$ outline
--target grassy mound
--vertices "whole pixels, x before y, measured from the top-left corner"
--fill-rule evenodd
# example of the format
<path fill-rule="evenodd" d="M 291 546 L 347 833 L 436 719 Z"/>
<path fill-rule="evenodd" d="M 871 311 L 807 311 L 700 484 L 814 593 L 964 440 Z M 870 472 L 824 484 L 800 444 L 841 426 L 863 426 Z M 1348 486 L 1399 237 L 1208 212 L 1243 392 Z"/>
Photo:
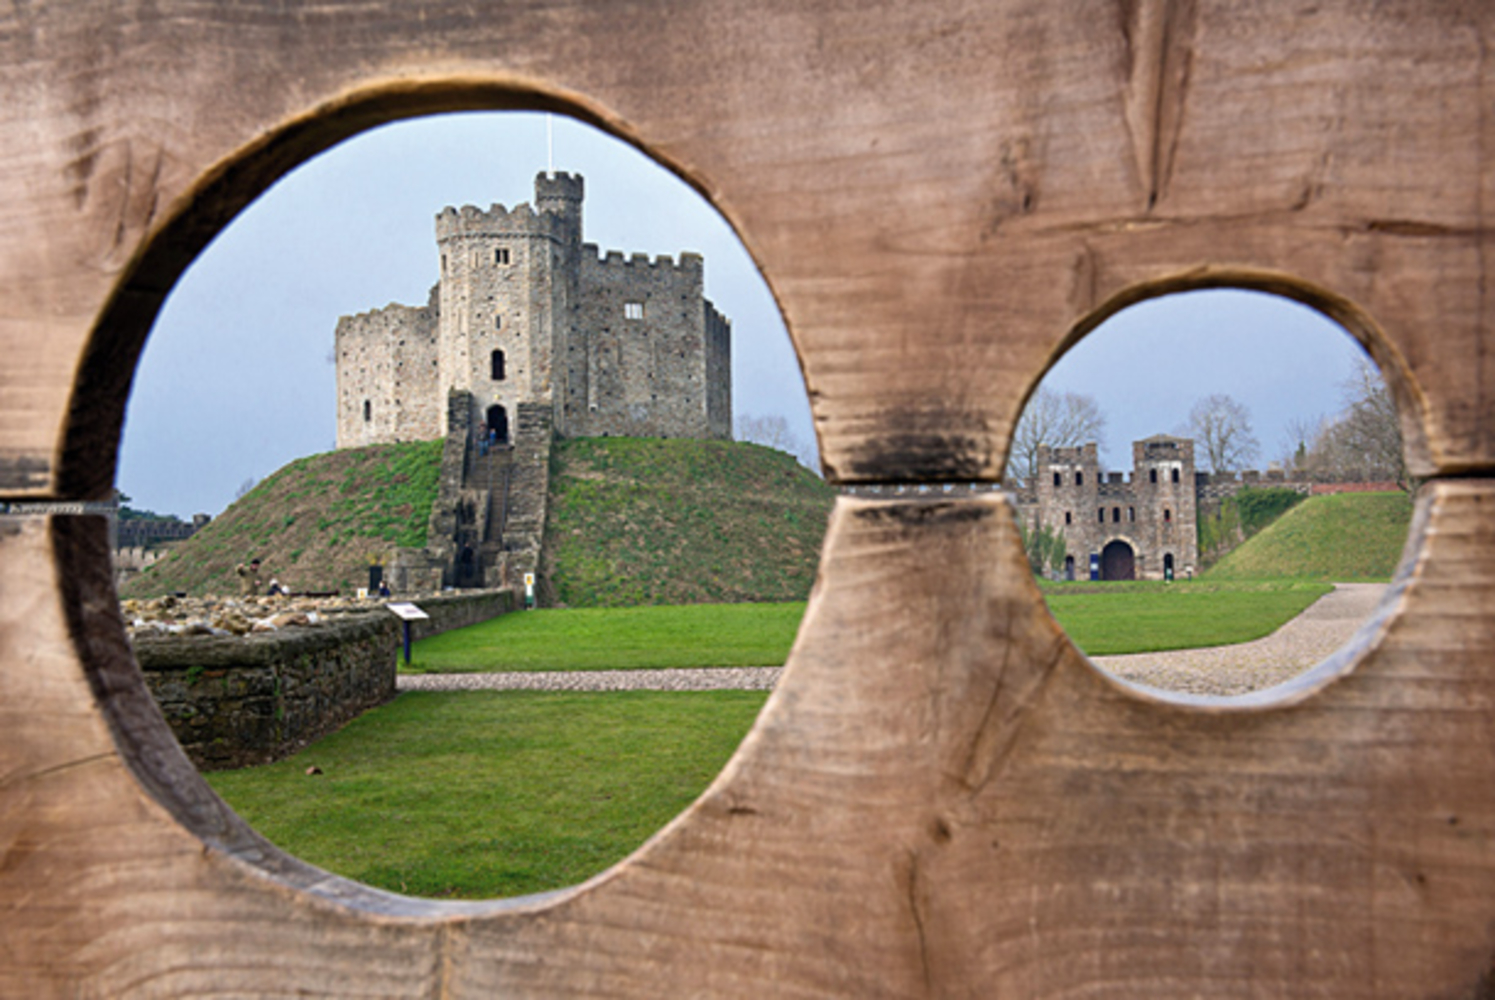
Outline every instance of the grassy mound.
<path fill-rule="evenodd" d="M 443 441 L 439 440 L 333 451 L 296 460 L 264 480 L 194 536 L 173 546 L 169 554 L 122 587 L 122 597 L 149 597 L 181 590 L 193 595 L 238 593 L 234 566 L 255 556 L 263 560 L 263 580 L 275 577 L 294 590 L 340 590 L 346 594 L 367 583 L 367 565 L 376 557 L 387 563 L 395 547 L 424 546 L 431 506 L 435 498 Z"/>
<path fill-rule="evenodd" d="M 805 600 L 813 582 L 834 490 L 786 454 L 758 445 L 732 442 L 664 439 L 593 438 L 556 441 L 546 537 L 547 571 L 557 600 L 569 606 L 612 606 Z"/>
<path fill-rule="evenodd" d="M 1312 497 L 1292 509 L 1228 555 L 1204 575 L 1211 580 L 1290 578 L 1344 582 L 1389 580 L 1404 548 L 1412 511 L 1411 498 L 1402 492 L 1327 495 Z"/>

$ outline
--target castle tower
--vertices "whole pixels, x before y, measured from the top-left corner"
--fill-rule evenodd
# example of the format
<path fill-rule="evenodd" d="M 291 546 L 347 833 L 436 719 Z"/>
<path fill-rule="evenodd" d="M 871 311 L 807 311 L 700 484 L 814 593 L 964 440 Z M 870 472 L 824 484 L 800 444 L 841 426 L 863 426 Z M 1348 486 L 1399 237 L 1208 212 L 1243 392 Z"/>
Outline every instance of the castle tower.
<path fill-rule="evenodd" d="M 567 400 L 587 397 L 587 338 L 580 328 L 578 309 L 583 295 L 578 283 L 583 229 L 584 178 L 564 172 L 541 173 L 535 177 L 535 197 L 538 210 L 555 221 L 558 242 L 556 246 L 554 278 L 550 292 L 554 315 L 553 344 L 552 391 L 554 430 L 563 436 L 573 434 L 577 425 L 570 419 L 571 411 L 563 404 Z"/>
<path fill-rule="evenodd" d="M 582 243 L 584 180 L 559 171 L 535 176 L 533 205 L 445 208 L 434 218 L 440 278 L 426 307 L 394 305 L 339 320 L 337 334 L 339 447 L 438 437 L 456 427 L 447 404 L 451 392 L 464 393 L 466 427 L 488 423 L 502 440 L 512 441 L 520 408 L 549 410 L 549 429 L 565 437 L 616 436 L 731 438 L 731 324 L 704 295 L 704 262 L 699 254 L 629 256 Z"/>
<path fill-rule="evenodd" d="M 1139 521 L 1138 535 L 1149 550 L 1146 577 L 1156 579 L 1169 575 L 1181 578 L 1198 567 L 1197 504 L 1193 439 L 1156 435 L 1133 443 L 1133 489 L 1138 501 Z"/>
<path fill-rule="evenodd" d="M 542 175 L 536 178 L 536 210 L 523 203 L 510 210 L 496 204 L 485 212 L 472 206 L 445 209 L 435 218 L 440 263 L 440 318 L 438 378 L 443 391 L 464 390 L 473 394 L 473 425 L 486 420 L 506 440 L 520 403 L 551 403 L 553 395 L 552 364 L 558 350 L 564 351 L 570 331 L 570 300 L 574 290 L 574 262 L 581 223 L 582 179 L 564 174 Z"/>
<path fill-rule="evenodd" d="M 579 175 L 571 175 L 565 172 L 546 173 L 542 172 L 535 177 L 535 197 L 536 207 L 539 212 L 552 214 L 561 221 L 562 229 L 559 235 L 566 247 L 573 251 L 580 245 L 582 234 L 582 204 L 584 196 L 584 179 Z"/>

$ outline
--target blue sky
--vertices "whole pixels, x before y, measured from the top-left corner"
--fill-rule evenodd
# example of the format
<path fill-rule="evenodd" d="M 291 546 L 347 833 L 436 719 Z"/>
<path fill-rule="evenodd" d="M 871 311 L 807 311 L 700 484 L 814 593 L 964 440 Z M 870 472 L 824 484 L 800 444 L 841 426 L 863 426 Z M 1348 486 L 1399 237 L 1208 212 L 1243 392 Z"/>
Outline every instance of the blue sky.
<path fill-rule="evenodd" d="M 221 512 L 244 480 L 263 478 L 296 457 L 332 449 L 335 440 L 333 332 L 338 317 L 395 302 L 423 304 L 438 272 L 432 218 L 445 205 L 531 202 L 534 175 L 547 167 L 547 126 L 544 114 L 477 113 L 433 117 L 389 125 L 351 139 L 287 175 L 220 234 L 175 287 L 147 343 L 127 413 L 118 484 L 137 506 L 184 515 Z M 1114 317 L 1058 362 L 1045 384 L 1095 395 L 1109 421 L 1104 452 L 1114 465 L 1127 459 L 1129 440 L 1180 428 L 1195 398 L 1226 391 L 1250 407 L 1267 458 L 1277 455 L 1287 421 L 1332 413 L 1359 349 L 1338 327 L 1311 310 L 1274 297 L 1242 292 L 1199 292 L 1143 303 Z M 629 146 L 571 119 L 553 118 L 554 168 L 586 176 L 585 238 L 605 249 L 673 255 L 687 249 L 705 254 L 707 294 L 734 323 L 734 412 L 784 415 L 801 440 L 814 440 L 803 383 L 777 307 L 748 255 L 716 211 L 672 175 Z"/>
<path fill-rule="evenodd" d="M 1046 375 L 1043 385 L 1095 396 L 1108 421 L 1102 461 L 1115 471 L 1130 470 L 1130 442 L 1155 434 L 1184 432 L 1190 408 L 1199 399 L 1218 392 L 1229 395 L 1248 406 L 1262 451 L 1259 468 L 1290 450 L 1286 429 L 1295 419 L 1312 423 L 1341 409 L 1343 386 L 1365 352 L 1342 328 L 1313 309 L 1283 298 L 1263 293 L 1227 289 L 1182 293 L 1142 302 L 1112 316 L 1064 356 Z"/>

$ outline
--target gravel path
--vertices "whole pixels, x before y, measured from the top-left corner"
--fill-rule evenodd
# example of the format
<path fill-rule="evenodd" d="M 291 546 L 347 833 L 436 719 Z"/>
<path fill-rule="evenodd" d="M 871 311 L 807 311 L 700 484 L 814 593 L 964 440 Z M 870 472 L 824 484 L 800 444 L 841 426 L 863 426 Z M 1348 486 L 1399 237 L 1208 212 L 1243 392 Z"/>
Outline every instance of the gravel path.
<path fill-rule="evenodd" d="M 1097 665 L 1122 679 L 1163 689 L 1206 695 L 1234 695 L 1270 686 L 1293 677 L 1322 660 L 1349 639 L 1379 601 L 1387 586 L 1382 584 L 1335 584 L 1335 589 L 1267 637 L 1247 643 L 1208 648 L 1093 658 Z M 777 667 L 434 674 L 398 676 L 398 690 L 532 690 L 599 691 L 634 690 L 691 691 L 732 689 L 771 690 L 782 668 Z"/>
<path fill-rule="evenodd" d="M 1099 667 L 1125 680 L 1167 690 L 1206 695 L 1236 695 L 1282 683 L 1315 665 L 1345 643 L 1367 618 L 1386 590 L 1386 584 L 1340 584 L 1274 633 L 1259 640 L 1235 645 L 1165 652 L 1093 657 Z"/>

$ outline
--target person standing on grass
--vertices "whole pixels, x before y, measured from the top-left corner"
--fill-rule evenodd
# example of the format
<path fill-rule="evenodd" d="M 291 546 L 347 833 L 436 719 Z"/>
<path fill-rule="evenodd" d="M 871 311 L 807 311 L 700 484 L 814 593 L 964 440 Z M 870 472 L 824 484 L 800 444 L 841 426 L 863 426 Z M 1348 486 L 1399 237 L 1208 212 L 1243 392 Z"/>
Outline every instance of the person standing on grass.
<path fill-rule="evenodd" d="M 247 565 L 241 563 L 234 569 L 239 578 L 240 597 L 257 596 L 261 591 L 260 578 L 261 561 L 257 558 L 252 558 Z"/>

